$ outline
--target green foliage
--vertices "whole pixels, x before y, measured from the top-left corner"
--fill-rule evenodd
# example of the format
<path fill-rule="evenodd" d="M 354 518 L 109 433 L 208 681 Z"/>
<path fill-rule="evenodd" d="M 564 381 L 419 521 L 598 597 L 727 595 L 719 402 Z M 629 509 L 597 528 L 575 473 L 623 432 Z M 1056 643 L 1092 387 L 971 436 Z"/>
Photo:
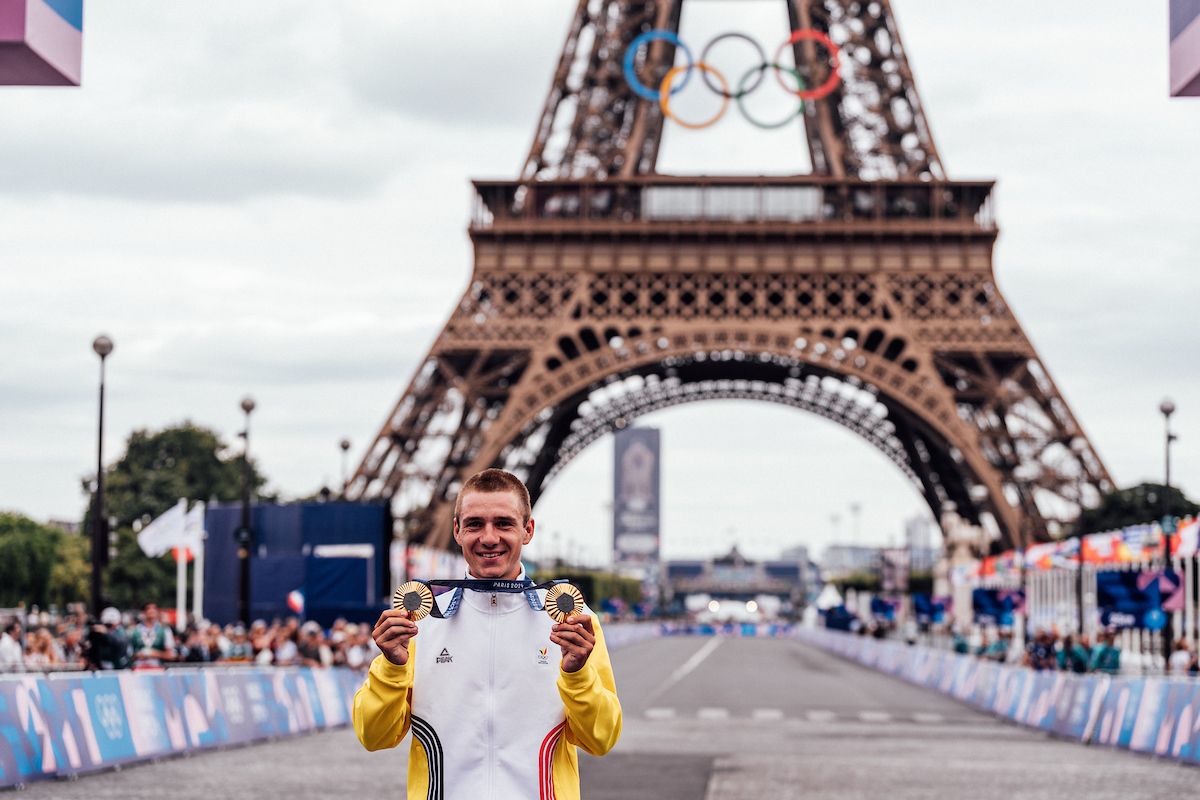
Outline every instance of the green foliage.
<path fill-rule="evenodd" d="M 116 518 L 116 528 L 131 527 L 138 518 L 147 521 L 163 513 L 181 499 L 234 501 L 240 498 L 242 489 L 242 460 L 239 453 L 233 451 L 212 431 L 188 422 L 158 431 L 137 430 L 130 434 L 123 457 L 105 472 L 105 516 Z M 251 460 L 251 484 L 256 494 L 266 482 Z M 91 515 L 90 510 L 83 529 L 88 530 Z"/>
<path fill-rule="evenodd" d="M 534 575 L 533 579 L 538 582 L 559 578 L 566 579 L 579 588 L 589 605 L 597 610 L 602 600 L 612 598 L 620 598 L 630 605 L 642 602 L 642 589 L 640 581 L 603 571 L 564 567 L 556 572 L 540 571 Z"/>
<path fill-rule="evenodd" d="M 1161 484 L 1143 483 L 1136 486 L 1111 492 L 1104 496 L 1099 506 L 1093 509 L 1085 509 L 1079 516 L 1074 528 L 1075 534 L 1085 534 L 1105 531 L 1160 519 L 1165 515 L 1182 517 L 1200 512 L 1200 505 L 1190 500 L 1176 487 L 1167 488 Z"/>
<path fill-rule="evenodd" d="M 56 555 L 56 559 L 50 571 L 49 580 L 49 601 L 61 608 L 65 608 L 69 603 L 86 602 L 90 593 L 90 540 L 80 535 L 60 535 Z"/>
<path fill-rule="evenodd" d="M 934 576 L 932 572 L 924 571 L 918 571 L 910 573 L 908 584 L 908 590 L 910 594 L 922 594 L 933 595 Z"/>
<path fill-rule="evenodd" d="M 237 501 L 242 495 L 243 461 L 239 450 L 230 448 L 214 431 L 186 422 L 159 431 L 137 430 L 130 434 L 123 457 L 105 471 L 105 515 L 116 520 L 115 538 L 116 554 L 107 567 L 105 581 L 106 601 L 122 608 L 136 608 L 150 601 L 166 605 L 174 602 L 175 566 L 171 555 L 151 559 L 139 549 L 133 529 L 135 521 L 147 522 L 163 513 L 183 498 L 192 501 Z M 251 486 L 258 499 L 274 499 L 260 492 L 266 481 L 250 459 Z M 90 530 L 92 509 L 90 505 L 83 530 Z"/>
<path fill-rule="evenodd" d="M 64 535 L 61 531 L 40 524 L 22 515 L 14 513 L 0 513 L 0 606 L 11 607 L 21 604 L 47 606 L 50 600 L 51 573 L 56 560 L 60 542 Z"/>
<path fill-rule="evenodd" d="M 877 593 L 881 590 L 881 580 L 879 576 L 873 573 L 865 572 L 855 572 L 829 581 L 842 593 L 847 589 Z"/>
<path fill-rule="evenodd" d="M 129 528 L 122 528 L 116 531 L 116 556 L 107 564 L 104 587 L 107 602 L 119 608 L 129 609 L 140 608 L 150 601 L 163 606 L 174 606 L 176 569 L 173 557 L 169 554 L 156 558 L 149 557 L 140 549 L 134 531 Z"/>

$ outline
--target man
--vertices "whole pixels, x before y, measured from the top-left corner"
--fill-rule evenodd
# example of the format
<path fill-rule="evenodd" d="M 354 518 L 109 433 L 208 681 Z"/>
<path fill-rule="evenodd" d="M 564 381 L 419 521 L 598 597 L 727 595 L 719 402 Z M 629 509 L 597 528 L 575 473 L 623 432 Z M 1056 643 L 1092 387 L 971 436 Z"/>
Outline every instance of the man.
<path fill-rule="evenodd" d="M 418 626 L 403 609 L 383 612 L 372 634 L 382 654 L 374 659 L 354 702 L 353 719 L 360 742 L 370 751 L 396 746 L 411 727 L 413 735 L 408 772 L 408 800 L 436 797 L 446 800 L 576 799 L 580 797 L 577 746 L 598 757 L 616 745 L 623 719 L 602 630 L 586 609 L 555 625 L 545 612 L 533 609 L 526 592 L 505 592 L 496 587 L 494 591 L 457 589 L 436 599 L 443 614 L 457 602 L 457 609 L 446 619 L 430 618 Z M 457 499 L 453 523 L 454 540 L 461 546 L 471 579 L 518 581 L 526 578 L 519 556 L 534 534 L 528 491 L 518 478 L 502 470 L 488 469 L 466 480 Z"/>
<path fill-rule="evenodd" d="M 24 650 L 20 640 L 22 631 L 21 623 L 16 619 L 12 619 L 4 627 L 3 632 L 0 636 L 0 673 L 7 672 L 18 672 L 24 670 Z"/>
<path fill-rule="evenodd" d="M 159 610 L 156 604 L 150 602 L 144 606 L 142 622 L 135 627 L 131 640 L 135 668 L 160 667 L 163 660 L 174 660 L 176 656 L 174 636 L 169 627 L 162 624 L 159 619 Z"/>

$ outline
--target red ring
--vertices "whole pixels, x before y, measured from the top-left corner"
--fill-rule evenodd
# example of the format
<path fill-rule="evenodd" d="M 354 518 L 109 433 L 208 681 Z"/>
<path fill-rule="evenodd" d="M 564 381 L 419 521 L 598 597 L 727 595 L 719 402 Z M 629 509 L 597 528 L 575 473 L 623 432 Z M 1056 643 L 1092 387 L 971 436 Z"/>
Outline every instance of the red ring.
<path fill-rule="evenodd" d="M 775 58 L 775 63 L 780 63 L 782 54 L 785 48 L 802 40 L 813 41 L 823 46 L 830 53 L 831 68 L 829 77 L 820 85 L 811 90 L 803 90 L 797 91 L 790 89 L 784 81 L 782 70 L 776 68 L 777 78 L 785 90 L 798 96 L 801 100 L 808 101 L 823 99 L 831 93 L 840 80 L 840 60 L 839 51 L 835 43 L 825 33 L 812 29 L 800 29 L 793 32 L 787 40 L 778 48 Z"/>

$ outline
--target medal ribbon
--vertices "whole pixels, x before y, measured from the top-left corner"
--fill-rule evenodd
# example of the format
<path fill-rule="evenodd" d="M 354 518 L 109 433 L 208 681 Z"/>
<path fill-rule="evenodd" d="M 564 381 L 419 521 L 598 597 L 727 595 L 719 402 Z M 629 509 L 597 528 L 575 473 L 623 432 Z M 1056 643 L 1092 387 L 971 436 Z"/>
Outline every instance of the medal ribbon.
<path fill-rule="evenodd" d="M 460 605 L 463 590 L 468 590 L 486 593 L 524 593 L 531 608 L 535 610 L 544 610 L 544 606 L 537 594 L 538 590 L 547 589 L 560 584 L 569 583 L 564 579 L 555 579 L 538 584 L 529 579 L 518 580 L 490 579 L 438 579 L 425 581 L 415 580 L 431 588 L 436 587 L 454 588 L 455 592 L 444 613 L 435 601 L 430 611 L 430 615 L 439 618 L 448 618 L 454 616 Z"/>

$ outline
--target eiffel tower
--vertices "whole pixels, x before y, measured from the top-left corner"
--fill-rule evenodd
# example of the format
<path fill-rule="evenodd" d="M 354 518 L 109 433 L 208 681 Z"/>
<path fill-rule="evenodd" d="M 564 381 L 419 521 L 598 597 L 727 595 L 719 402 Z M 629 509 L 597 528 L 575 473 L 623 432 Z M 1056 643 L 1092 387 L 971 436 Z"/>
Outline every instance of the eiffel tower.
<path fill-rule="evenodd" d="M 947 180 L 888 0 L 784 0 L 793 30 L 812 29 L 828 35 L 840 51 L 839 81 L 828 97 L 804 104 L 803 128 L 813 173 L 799 176 L 690 177 L 659 174 L 655 168 L 665 119 L 659 104 L 638 98 L 623 77 L 623 55 L 636 36 L 651 29 L 678 30 L 683 0 L 579 0 L 520 179 L 474 182 L 476 198 L 469 231 L 474 251 L 474 274 L 446 324 L 347 486 L 348 497 L 388 497 L 406 538 L 434 546 L 449 546 L 454 497 L 464 477 L 489 466 L 504 466 L 525 478 L 534 502 L 559 471 L 589 444 L 651 411 L 694 401 L 737 398 L 788 405 L 840 423 L 882 451 L 919 489 L 937 520 L 947 508 L 990 534 L 995 549 L 1052 538 L 1114 483 L 996 285 L 991 256 L 998 232 L 990 199 L 993 182 Z M 820 86 L 834 69 L 832 58 L 813 41 L 801 39 L 791 49 L 805 86 Z M 659 39 L 638 51 L 637 75 L 654 87 L 675 62 L 675 47 Z"/>

